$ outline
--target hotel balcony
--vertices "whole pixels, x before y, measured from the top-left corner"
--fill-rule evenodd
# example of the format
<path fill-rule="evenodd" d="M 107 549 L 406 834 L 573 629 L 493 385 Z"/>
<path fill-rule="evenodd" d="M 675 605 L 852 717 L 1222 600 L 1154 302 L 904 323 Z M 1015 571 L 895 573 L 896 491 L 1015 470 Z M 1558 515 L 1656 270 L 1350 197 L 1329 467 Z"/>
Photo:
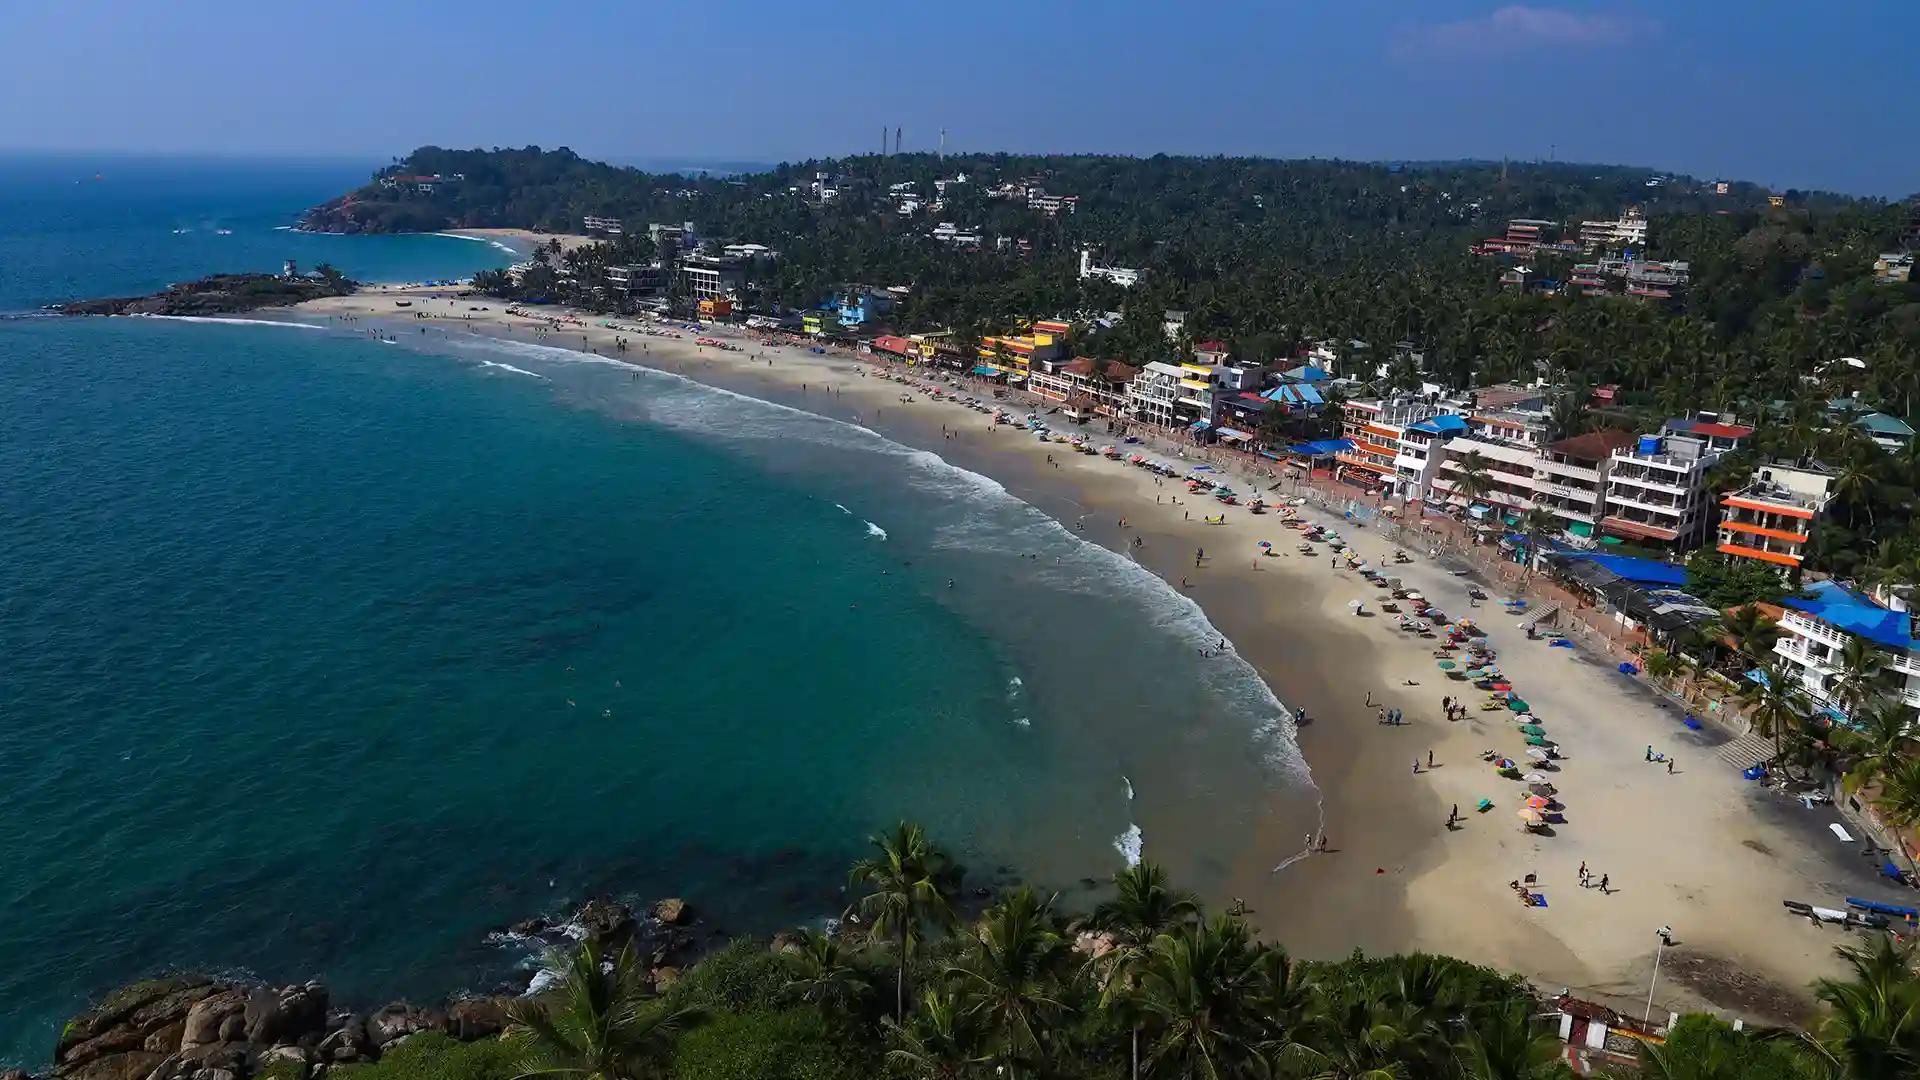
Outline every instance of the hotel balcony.
<path fill-rule="evenodd" d="M 1537 492 L 1551 494 L 1566 499 L 1591 504 L 1600 500 L 1601 492 L 1596 488 L 1585 488 L 1558 483 L 1549 478 L 1536 477 L 1532 485 Z"/>
<path fill-rule="evenodd" d="M 1603 530 L 1629 539 L 1646 540 L 1670 543 L 1677 541 L 1681 534 L 1679 529 L 1666 524 L 1659 524 L 1608 514 L 1602 518 L 1600 523 Z"/>
<path fill-rule="evenodd" d="M 1800 565 L 1803 557 L 1796 551 L 1780 551 L 1748 546 L 1744 544 L 1730 541 L 1724 531 L 1716 548 L 1722 553 L 1736 557 L 1753 559 L 1790 568 Z"/>

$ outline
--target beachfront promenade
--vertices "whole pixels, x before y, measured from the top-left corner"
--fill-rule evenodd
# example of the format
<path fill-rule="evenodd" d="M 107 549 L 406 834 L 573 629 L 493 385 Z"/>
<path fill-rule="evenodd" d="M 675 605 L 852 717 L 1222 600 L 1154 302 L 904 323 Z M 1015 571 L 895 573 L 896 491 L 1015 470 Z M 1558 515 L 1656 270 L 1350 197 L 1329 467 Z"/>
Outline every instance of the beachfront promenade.
<path fill-rule="evenodd" d="M 1480 618 L 1501 667 L 1563 754 L 1552 776 L 1565 819 L 1544 834 L 1521 825 L 1525 785 L 1499 777 L 1481 754 L 1520 755 L 1525 744 L 1510 714 L 1479 711 L 1482 694 L 1437 670 L 1433 642 L 1401 632 L 1388 617 L 1353 617 L 1350 601 L 1382 593 L 1326 556 L 1301 558 L 1279 516 L 1220 506 L 1152 473 L 1101 456 L 1068 453 L 951 401 L 953 393 L 992 396 L 958 378 L 837 351 L 817 353 L 721 332 L 739 351 L 703 348 L 663 329 L 620 354 L 612 346 L 637 320 L 525 318 L 433 300 L 446 317 L 427 322 L 445 333 L 479 333 L 599 352 L 848 420 L 992 476 L 1094 541 L 1129 555 L 1201 604 L 1238 653 L 1311 720 L 1298 737 L 1323 797 L 1328 849 L 1272 873 L 1308 845 L 1300 836 L 1250 836 L 1234 882 L 1265 930 L 1304 955 L 1339 955 L 1352 948 L 1442 951 L 1528 974 L 1549 991 L 1566 987 L 1640 1011 L 1658 945 L 1653 929 L 1671 924 L 1678 944 L 1666 954 L 1656 1007 L 1707 1005 L 1758 1018 L 1790 1019 L 1805 1002 L 1808 980 L 1834 970 L 1830 949 L 1847 935 L 1785 914 L 1782 899 L 1829 904 L 1874 884 L 1857 851 L 1826 834 L 1831 808 L 1808 810 L 1749 783 L 1717 755 L 1730 733 L 1692 730 L 1639 679 L 1614 670 L 1630 643 L 1596 629 L 1568 649 L 1527 640 L 1495 603 L 1471 609 L 1469 568 L 1496 601 L 1522 594 L 1552 603 L 1551 585 L 1467 542 L 1454 525 L 1429 516 L 1403 535 L 1380 514 L 1358 529 L 1343 514 L 1359 496 L 1287 474 L 1270 460 L 1153 437 L 1147 453 L 1165 462 L 1208 463 L 1238 487 L 1307 498 L 1300 515 L 1337 530 L 1378 566 L 1400 547 L 1415 560 L 1390 571 L 1452 615 Z M 308 305 L 308 314 L 404 318 L 384 291 Z M 1509 884 L 1531 875 L 1547 906 L 1522 908 Z M 1473 708 L 1457 721 L 1444 718 L 1441 696 L 1466 697 Z M 1678 760 L 1672 774 L 1642 757 L 1649 744 Z M 1609 883 L 1605 891 L 1580 886 L 1581 863 Z M 1401 709 L 1405 724 L 1379 724 L 1377 707 Z M 1148 829 L 1149 845 L 1179 840 Z M 1285 549 L 1262 557 L 1260 539 Z"/>

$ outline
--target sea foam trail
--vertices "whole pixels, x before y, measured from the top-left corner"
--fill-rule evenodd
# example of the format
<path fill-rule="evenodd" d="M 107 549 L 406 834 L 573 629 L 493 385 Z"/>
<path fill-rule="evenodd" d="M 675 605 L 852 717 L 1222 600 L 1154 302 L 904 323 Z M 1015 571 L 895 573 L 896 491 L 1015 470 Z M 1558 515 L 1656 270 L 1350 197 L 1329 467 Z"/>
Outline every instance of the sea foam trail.
<path fill-rule="evenodd" d="M 1138 866 L 1143 859 L 1144 841 L 1142 832 L 1138 825 L 1130 824 L 1127 830 L 1114 840 L 1113 846 L 1122 856 L 1128 866 Z"/>
<path fill-rule="evenodd" d="M 887 540 L 889 535 L 885 529 L 870 521 L 864 522 L 867 532 L 870 537 L 881 540 Z"/>
<path fill-rule="evenodd" d="M 440 236 L 465 240 L 475 242 L 485 243 L 497 249 L 512 255 L 519 255 L 518 250 L 494 238 L 442 231 L 432 234 Z"/>
<path fill-rule="evenodd" d="M 546 381 L 548 377 L 544 375 L 508 364 L 483 359 L 479 361 L 484 367 L 498 369 Z"/>
<path fill-rule="evenodd" d="M 314 324 L 288 320 L 251 319 L 216 316 L 139 315 L 138 315 L 130 317 L 145 318 L 192 323 L 246 325 L 276 326 L 318 330 L 330 329 L 322 324 Z"/>

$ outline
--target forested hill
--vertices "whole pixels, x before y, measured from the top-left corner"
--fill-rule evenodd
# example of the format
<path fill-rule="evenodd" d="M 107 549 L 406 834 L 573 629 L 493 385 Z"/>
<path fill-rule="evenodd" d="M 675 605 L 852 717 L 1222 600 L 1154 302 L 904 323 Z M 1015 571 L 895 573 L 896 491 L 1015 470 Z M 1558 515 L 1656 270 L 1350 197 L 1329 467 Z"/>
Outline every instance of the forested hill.
<path fill-rule="evenodd" d="M 622 218 L 629 234 L 612 247 L 575 252 L 572 302 L 585 302 L 603 265 L 651 256 L 647 222 L 694 222 L 701 238 L 767 244 L 782 257 L 755 267 L 746 301 L 762 309 L 814 306 L 847 282 L 911 287 L 894 320 L 906 327 L 951 326 L 962 338 L 1001 330 L 1021 317 L 1122 312 L 1123 321 L 1079 338 L 1084 355 L 1140 362 L 1167 354 L 1161 312 L 1185 310 L 1188 338 L 1228 340 L 1243 356 L 1291 356 L 1308 339 L 1414 344 L 1429 376 L 1460 386 L 1547 375 L 1574 388 L 1618 383 L 1623 403 L 1652 413 L 1716 407 L 1749 413 L 1767 403 L 1857 392 L 1881 410 L 1912 419 L 1920 380 L 1920 282 L 1880 282 L 1875 257 L 1920 242 L 1914 204 L 1765 189 L 1735 181 L 1720 195 L 1714 182 L 1616 166 L 1466 162 L 1407 165 L 1237 158 L 903 154 L 802 162 L 730 178 L 650 174 L 588 161 L 565 149 L 453 150 L 424 147 L 380 172 L 369 185 L 311 211 L 308 227 L 346 232 L 508 226 L 579 232 L 587 214 Z M 1630 205 L 1645 209 L 1652 235 L 1641 256 L 1690 262 L 1692 284 L 1668 303 L 1499 287 L 1499 275 L 1516 261 L 1469 255 L 1471 242 L 1504 233 L 1511 218 L 1544 218 L 1577 233 L 1581 220 L 1614 220 Z M 1144 269 L 1145 281 L 1131 289 L 1077 276 L 1082 247 L 1104 264 Z M 1544 252 L 1526 258 L 1537 278 L 1566 280 L 1580 254 Z M 981 237 L 979 250 L 963 250 L 930 235 L 940 221 Z M 1078 197 L 1073 210 L 1050 213 L 1026 193 Z M 1388 381 L 1417 386 L 1419 373 L 1403 363 Z M 995 187 L 1023 181 L 1020 197 L 993 197 Z M 824 173 L 836 193 L 823 199 L 810 186 Z M 395 178 L 441 176 L 427 191 Z M 904 193 L 921 201 L 914 213 L 898 212 Z M 1865 362 L 1832 368 L 1841 356 Z"/>

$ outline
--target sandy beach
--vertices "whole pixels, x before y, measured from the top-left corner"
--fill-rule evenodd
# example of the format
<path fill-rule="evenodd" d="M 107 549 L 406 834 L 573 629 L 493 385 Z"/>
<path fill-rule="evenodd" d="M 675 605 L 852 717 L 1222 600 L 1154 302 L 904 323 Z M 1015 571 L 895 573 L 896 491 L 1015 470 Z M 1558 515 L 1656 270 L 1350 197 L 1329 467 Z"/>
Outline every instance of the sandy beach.
<path fill-rule="evenodd" d="M 695 345 L 696 334 L 669 324 L 577 314 L 547 307 L 514 316 L 502 302 L 419 288 L 386 287 L 300 306 L 302 322 L 378 319 L 388 333 L 474 333 L 595 352 L 858 423 L 994 478 L 1023 499 L 1184 588 L 1286 704 L 1308 712 L 1298 739 L 1323 796 L 1327 850 L 1301 856 L 1306 837 L 1248 836 L 1232 879 L 1264 932 L 1304 957 L 1329 958 L 1353 950 L 1443 952 L 1524 974 L 1547 992 L 1568 988 L 1638 1015 L 1645 1006 L 1660 926 L 1671 926 L 1676 945 L 1662 957 L 1653 1010 L 1705 1007 L 1765 1021 L 1804 1016 L 1810 980 L 1836 970 L 1831 950 L 1850 935 L 1785 913 L 1783 898 L 1835 906 L 1843 895 L 1880 895 L 1856 850 L 1825 831 L 1832 811 L 1805 810 L 1749 784 L 1720 752 L 1730 733 L 1686 730 L 1677 713 L 1585 640 L 1570 650 L 1527 639 L 1495 601 L 1469 610 L 1470 579 L 1421 549 L 1391 571 L 1452 615 L 1471 615 L 1484 626 L 1501 666 L 1565 755 L 1551 775 L 1566 817 L 1546 835 L 1526 831 L 1517 815 L 1527 791 L 1480 759 L 1486 749 L 1518 758 L 1523 740 L 1510 713 L 1477 710 L 1485 695 L 1437 670 L 1433 642 L 1403 632 L 1378 607 L 1384 593 L 1336 564 L 1322 545 L 1311 559 L 1294 551 L 1299 535 L 1276 518 L 1189 497 L 1183 485 L 1102 457 L 1075 454 L 887 376 L 930 384 L 937 376 L 843 353 L 761 345 L 759 335 L 700 330 L 739 346 L 739 352 Z M 1333 525 L 1378 566 L 1396 546 L 1311 505 L 1300 513 Z M 1547 906 L 1522 907 L 1508 884 L 1532 874 Z M 1466 718 L 1450 722 L 1440 709 L 1443 694 L 1469 700 Z M 1241 491 L 1270 485 L 1264 466 L 1230 480 Z M 1677 759 L 1673 771 L 1644 760 L 1648 745 Z M 1578 869 L 1584 863 L 1609 889 L 1581 887 Z M 1404 724 L 1380 724 L 1378 707 L 1403 709 Z M 1104 423 L 1092 423 L 1087 435 L 1104 446 Z M 1364 597 L 1368 615 L 1356 618 L 1348 604 Z M 1258 541 L 1271 541 L 1278 555 L 1261 557 Z M 1454 805 L 1463 817 L 1457 829 L 1445 825 Z"/>

